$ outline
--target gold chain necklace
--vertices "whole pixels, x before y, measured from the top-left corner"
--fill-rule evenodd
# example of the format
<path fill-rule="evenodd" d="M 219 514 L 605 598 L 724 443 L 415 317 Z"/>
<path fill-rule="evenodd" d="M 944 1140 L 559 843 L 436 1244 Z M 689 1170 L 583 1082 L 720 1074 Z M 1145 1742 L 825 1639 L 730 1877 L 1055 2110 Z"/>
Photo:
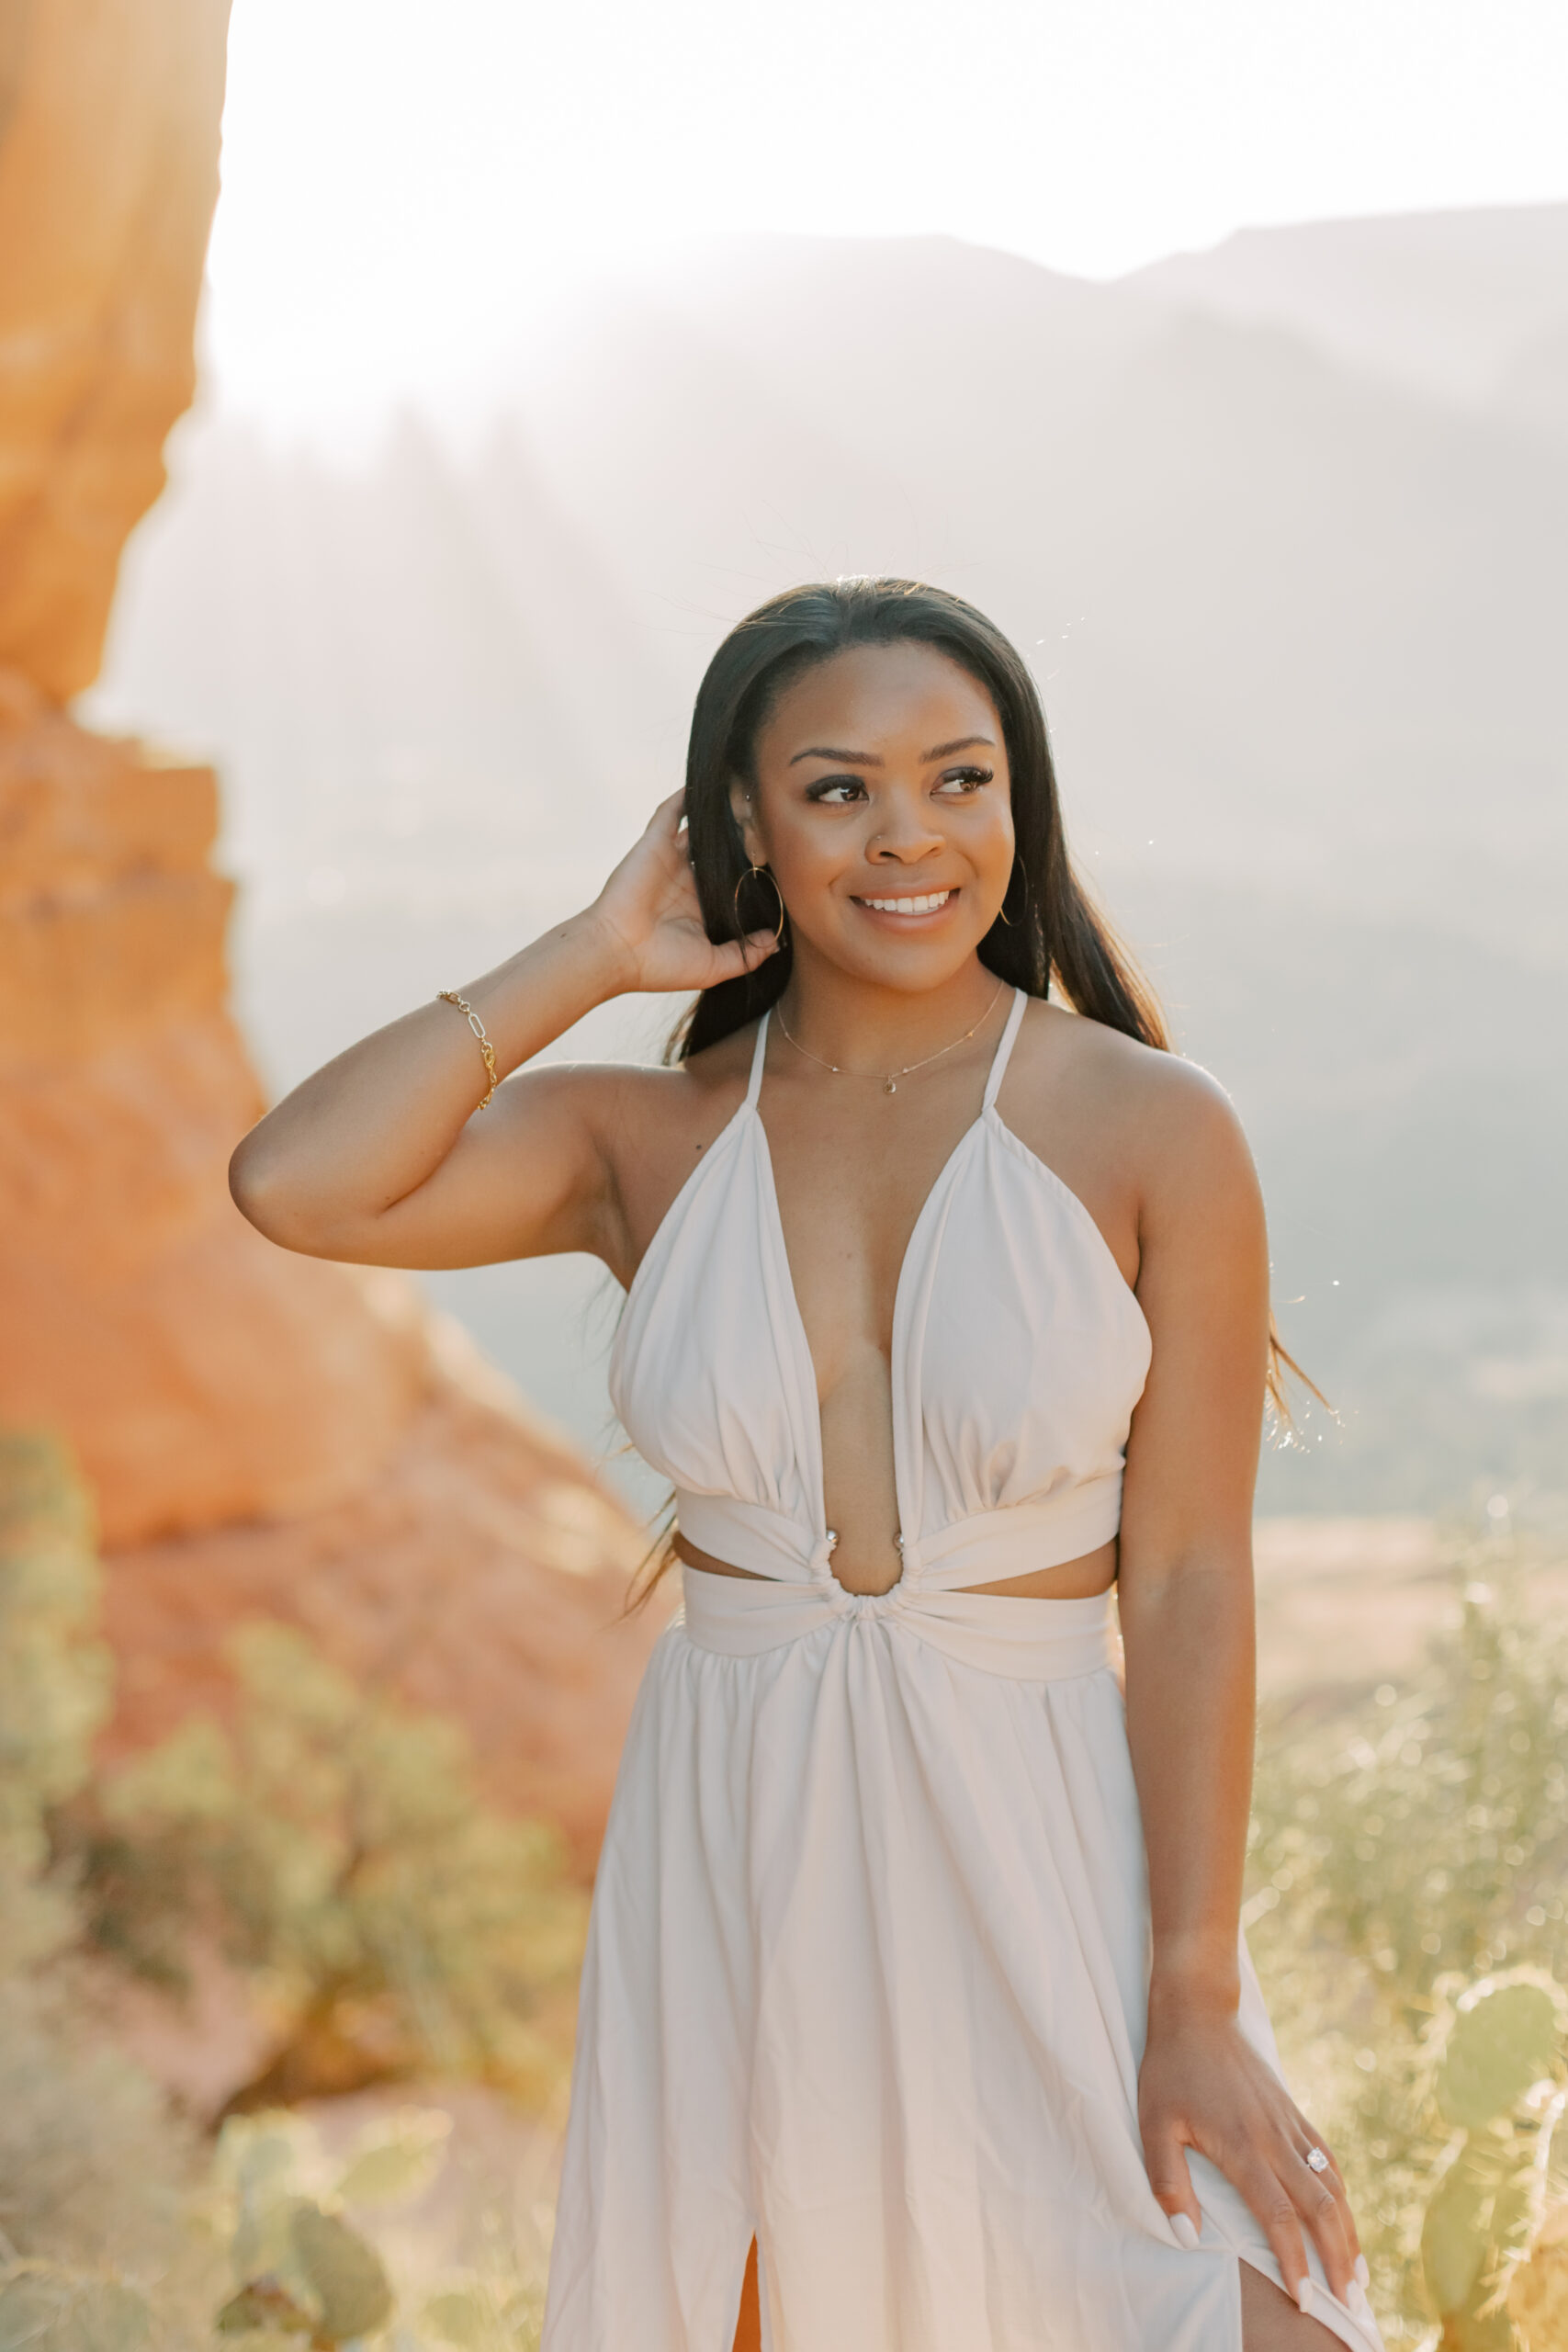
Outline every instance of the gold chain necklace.
<path fill-rule="evenodd" d="M 798 1053 L 833 1073 L 863 1078 L 880 1077 L 884 1091 L 889 1095 L 896 1094 L 897 1080 L 928 1066 L 973 1036 L 989 1016 L 1007 984 L 999 981 L 997 989 L 983 1012 L 970 1029 L 922 1060 L 887 1074 L 850 1072 L 826 1060 L 803 1046 L 789 1030 L 778 1007 L 773 1008 L 779 1014 L 778 1024 L 785 1038 Z"/>

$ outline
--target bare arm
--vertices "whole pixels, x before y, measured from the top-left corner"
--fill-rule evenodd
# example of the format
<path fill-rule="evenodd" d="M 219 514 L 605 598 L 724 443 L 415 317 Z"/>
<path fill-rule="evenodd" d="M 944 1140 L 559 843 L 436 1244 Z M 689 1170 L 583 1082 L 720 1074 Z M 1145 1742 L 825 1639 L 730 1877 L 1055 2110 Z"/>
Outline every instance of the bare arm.
<path fill-rule="evenodd" d="M 1195 1074 L 1168 1102 L 1145 1139 L 1156 1177 L 1145 1194 L 1138 1295 L 1154 1340 L 1152 1368 L 1129 1444 L 1121 1548 L 1121 1610 L 1127 1660 L 1129 1732 L 1148 1844 L 1156 1996 L 1182 1988 L 1235 2007 L 1238 1992 L 1236 1939 L 1249 1796 L 1255 1699 L 1251 1513 L 1261 1425 L 1267 1326 L 1268 1265 L 1262 1207 L 1250 1161 L 1228 1105 Z"/>
<path fill-rule="evenodd" d="M 602 1140 L 609 1080 L 602 1070 L 523 1067 L 596 1005 L 620 993 L 703 989 L 756 964 L 772 946 L 771 933 L 716 947 L 705 934 L 681 828 L 681 795 L 667 800 L 590 908 L 460 990 L 484 1023 L 503 1083 L 487 1110 L 476 1111 L 487 1083 L 481 1052 L 460 1011 L 434 1001 L 353 1046 L 288 1094 L 243 1141 L 231 1162 L 231 1188 L 244 1216 L 273 1240 L 299 1252 L 355 1261 L 418 1267 L 456 1266 L 572 1250 L 615 1256 L 615 1191 Z"/>
<path fill-rule="evenodd" d="M 1249 1154 L 1227 1102 L 1200 1074 L 1176 1064 L 1164 1069 L 1141 1138 L 1152 1173 L 1143 1204 L 1138 1295 L 1155 1340 L 1151 1375 L 1129 1440 L 1120 1573 L 1129 1738 L 1148 1856 L 1153 1937 L 1148 2041 L 1140 2079 L 1140 2116 L 1151 2182 L 1167 2212 L 1200 2220 L 1183 2149 L 1197 2147 L 1235 2184 L 1263 2225 L 1292 2293 L 1307 2274 L 1301 2230 L 1311 2229 L 1335 2292 L 1354 2301 L 1358 2243 L 1337 2169 L 1315 2175 L 1304 2159 L 1318 2139 L 1238 2029 L 1238 1931 L 1254 1739 L 1254 1620 L 1250 1518 L 1260 1433 L 1268 1327 L 1268 1255 L 1261 1201 Z"/>

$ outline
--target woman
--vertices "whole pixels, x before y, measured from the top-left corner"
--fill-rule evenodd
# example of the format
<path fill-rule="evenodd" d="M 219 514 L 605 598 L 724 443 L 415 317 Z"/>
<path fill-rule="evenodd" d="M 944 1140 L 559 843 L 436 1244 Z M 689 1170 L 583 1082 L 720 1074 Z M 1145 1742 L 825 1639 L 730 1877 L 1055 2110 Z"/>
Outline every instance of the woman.
<path fill-rule="evenodd" d="M 1166 1046 L 1156 1011 L 1077 888 L 1066 860 L 1043 716 L 1026 667 L 993 626 L 955 597 L 905 581 L 845 581 L 774 598 L 722 645 L 698 693 L 686 779 L 588 909 L 484 978 L 354 1046 L 275 1109 L 235 1155 L 234 1192 L 247 1216 L 284 1246 L 345 1260 L 426 1267 L 591 1250 L 627 1286 L 611 1385 L 628 1432 L 674 1487 L 686 1609 L 655 1650 L 628 1738 L 597 1885 L 545 2339 L 547 2352 L 717 2352 L 760 2339 L 775 2352 L 1378 2352 L 1354 2225 L 1335 2162 L 1285 2091 L 1237 1927 L 1254 1713 L 1249 1516 L 1270 1345 L 1263 1215 L 1249 1155 L 1224 1095 Z M 524 1067 L 593 1006 L 624 991 L 701 990 L 671 1068 Z M 1126 1695 L 1112 1663 L 1111 1586 L 1116 1587 Z"/>

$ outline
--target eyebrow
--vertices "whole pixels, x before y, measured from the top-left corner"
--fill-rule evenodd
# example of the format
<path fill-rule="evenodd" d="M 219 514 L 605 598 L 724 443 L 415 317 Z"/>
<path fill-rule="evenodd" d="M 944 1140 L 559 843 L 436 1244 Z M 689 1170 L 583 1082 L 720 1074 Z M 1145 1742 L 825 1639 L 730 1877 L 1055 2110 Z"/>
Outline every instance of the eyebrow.
<path fill-rule="evenodd" d="M 793 765 L 803 760 L 816 758 L 868 767 L 882 767 L 885 763 L 880 756 L 829 747 L 809 747 L 794 754 L 788 763 Z M 980 734 L 975 734 L 932 748 L 921 756 L 921 764 L 931 763 L 975 745 L 995 748 L 993 739 Z"/>

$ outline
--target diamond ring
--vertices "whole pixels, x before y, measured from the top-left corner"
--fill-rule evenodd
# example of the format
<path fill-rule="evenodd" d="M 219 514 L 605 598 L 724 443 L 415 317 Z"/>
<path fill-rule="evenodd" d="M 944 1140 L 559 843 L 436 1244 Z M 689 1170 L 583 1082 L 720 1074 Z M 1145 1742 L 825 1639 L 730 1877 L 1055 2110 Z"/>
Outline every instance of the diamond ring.
<path fill-rule="evenodd" d="M 1306 2154 L 1305 2161 L 1309 2168 L 1317 2174 L 1322 2174 L 1329 2170 L 1329 2160 L 1322 2148 L 1314 2145 Z"/>

